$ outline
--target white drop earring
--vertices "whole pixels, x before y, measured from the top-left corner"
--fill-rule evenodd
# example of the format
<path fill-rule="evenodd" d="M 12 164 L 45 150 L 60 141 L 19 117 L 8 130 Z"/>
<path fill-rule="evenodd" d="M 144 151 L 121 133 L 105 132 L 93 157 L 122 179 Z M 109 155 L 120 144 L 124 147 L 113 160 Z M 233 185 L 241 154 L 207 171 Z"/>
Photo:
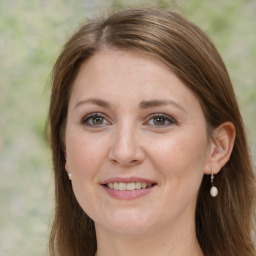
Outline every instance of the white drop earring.
<path fill-rule="evenodd" d="M 73 179 L 72 178 L 72 174 L 70 173 L 68 173 L 69 180 Z"/>
<path fill-rule="evenodd" d="M 216 197 L 218 194 L 218 189 L 214 186 L 213 185 L 214 176 L 212 172 L 211 177 L 211 186 L 212 184 L 210 191 L 210 193 L 212 197 Z"/>

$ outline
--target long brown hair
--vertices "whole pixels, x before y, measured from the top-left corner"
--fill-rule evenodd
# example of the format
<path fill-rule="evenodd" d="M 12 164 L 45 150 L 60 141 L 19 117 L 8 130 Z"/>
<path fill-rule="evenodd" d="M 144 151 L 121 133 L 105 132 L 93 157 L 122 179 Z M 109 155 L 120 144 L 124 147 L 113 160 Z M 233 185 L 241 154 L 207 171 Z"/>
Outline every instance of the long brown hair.
<path fill-rule="evenodd" d="M 51 256 L 58 255 L 65 256 L 84 255 L 91 256 L 95 254 L 97 247 L 94 223 L 79 206 L 73 193 L 72 188 L 65 170 L 65 144 L 63 139 L 72 84 L 81 64 L 100 50 L 106 48 L 114 48 L 139 51 L 151 54 L 169 66 L 175 73 L 194 93 L 198 98 L 203 109 L 209 132 L 214 128 L 226 121 L 231 121 L 236 129 L 236 137 L 232 154 L 229 161 L 216 177 L 215 183 L 221 193 L 215 199 L 209 196 L 210 179 L 208 175 L 203 178 L 199 192 L 195 218 L 197 237 L 205 256 L 251 256 L 256 255 L 255 244 L 253 240 L 255 223 L 255 180 L 252 169 L 252 164 L 242 120 L 227 70 L 216 48 L 206 35 L 197 27 L 179 14 L 156 8 L 135 8 L 122 10 L 106 17 L 91 20 L 81 27 L 66 44 L 54 67 L 51 100 L 49 113 L 50 133 L 55 183 L 55 198 L 56 202 L 55 217 L 52 226 L 49 249 Z"/>

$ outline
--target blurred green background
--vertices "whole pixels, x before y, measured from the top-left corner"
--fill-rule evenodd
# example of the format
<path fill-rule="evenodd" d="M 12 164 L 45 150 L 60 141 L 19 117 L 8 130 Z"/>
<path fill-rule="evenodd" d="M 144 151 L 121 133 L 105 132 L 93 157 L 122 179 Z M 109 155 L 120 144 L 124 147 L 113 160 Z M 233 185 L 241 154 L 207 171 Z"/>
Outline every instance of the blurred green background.
<path fill-rule="evenodd" d="M 256 0 L 179 0 L 173 1 L 169 0 L 142 1 L 94 0 L 0 0 L 0 173 L 0 255 L 10 256 L 47 255 L 47 242 L 53 207 L 53 195 L 50 153 L 44 137 L 44 131 L 50 92 L 50 75 L 53 64 L 62 46 L 67 39 L 84 19 L 102 13 L 111 8 L 140 5 L 147 5 L 160 6 L 178 11 L 184 14 L 197 24 L 212 38 L 224 59 L 232 79 L 248 132 L 248 136 L 254 160 L 256 157 L 256 65 Z"/>

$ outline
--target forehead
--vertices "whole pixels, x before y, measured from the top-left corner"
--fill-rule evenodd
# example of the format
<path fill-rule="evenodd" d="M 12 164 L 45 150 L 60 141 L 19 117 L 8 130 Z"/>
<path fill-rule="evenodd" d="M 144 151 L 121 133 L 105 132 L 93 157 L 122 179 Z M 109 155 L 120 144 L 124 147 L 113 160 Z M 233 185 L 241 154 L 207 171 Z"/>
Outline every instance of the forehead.
<path fill-rule="evenodd" d="M 131 51 L 115 50 L 112 49 L 99 52 L 82 64 L 73 85 L 73 89 L 71 95 L 71 101 L 76 101 L 84 97 L 102 97 L 107 100 L 116 101 L 121 103 L 125 101 L 130 104 L 143 100 L 150 100 L 153 98 L 163 98 L 166 100 L 174 98 L 179 101 L 181 100 L 188 103 L 192 103 L 194 101 L 198 103 L 197 99 L 193 93 L 174 73 L 169 67 L 157 58 L 146 53 Z"/>
<path fill-rule="evenodd" d="M 79 80 L 79 76 L 84 79 L 87 73 L 94 73 L 94 76 L 90 76 L 91 79 L 101 79 L 103 74 L 105 79 L 119 79 L 118 74 L 127 75 L 131 80 L 135 77 L 140 78 L 139 74 L 146 73 L 148 78 L 148 80 L 157 78 L 164 75 L 164 73 L 169 75 L 173 74 L 172 70 L 165 64 L 161 61 L 155 57 L 148 53 L 137 51 L 128 50 L 110 49 L 106 49 L 98 52 L 88 60 L 81 65 L 79 73 L 77 77 Z M 117 76 L 112 76 L 114 72 Z M 85 75 L 82 77 L 82 73 Z M 144 77 L 144 81 L 147 76 Z M 147 75 L 151 74 L 150 76 Z"/>

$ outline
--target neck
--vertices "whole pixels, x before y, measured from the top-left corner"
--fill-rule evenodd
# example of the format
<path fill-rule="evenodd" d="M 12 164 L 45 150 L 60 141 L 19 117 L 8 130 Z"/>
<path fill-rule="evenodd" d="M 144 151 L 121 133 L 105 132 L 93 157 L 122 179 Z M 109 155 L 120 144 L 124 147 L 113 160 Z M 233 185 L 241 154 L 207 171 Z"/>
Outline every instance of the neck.
<path fill-rule="evenodd" d="M 195 256 L 203 256 L 203 254 L 196 237 L 195 227 L 194 220 L 187 221 L 186 225 L 180 225 L 176 223 L 175 226 L 169 227 L 171 226 L 166 227 L 167 225 L 156 230 L 149 230 L 142 234 L 128 234 L 121 234 L 111 233 L 105 230 L 100 228 L 96 228 L 97 238 L 97 252 L 95 256 L 106 256 L 110 255 L 115 256 L 131 256 L 129 255 L 137 256 L 141 255 L 154 256 L 156 255 L 161 256 L 188 256 L 186 255 Z"/>

